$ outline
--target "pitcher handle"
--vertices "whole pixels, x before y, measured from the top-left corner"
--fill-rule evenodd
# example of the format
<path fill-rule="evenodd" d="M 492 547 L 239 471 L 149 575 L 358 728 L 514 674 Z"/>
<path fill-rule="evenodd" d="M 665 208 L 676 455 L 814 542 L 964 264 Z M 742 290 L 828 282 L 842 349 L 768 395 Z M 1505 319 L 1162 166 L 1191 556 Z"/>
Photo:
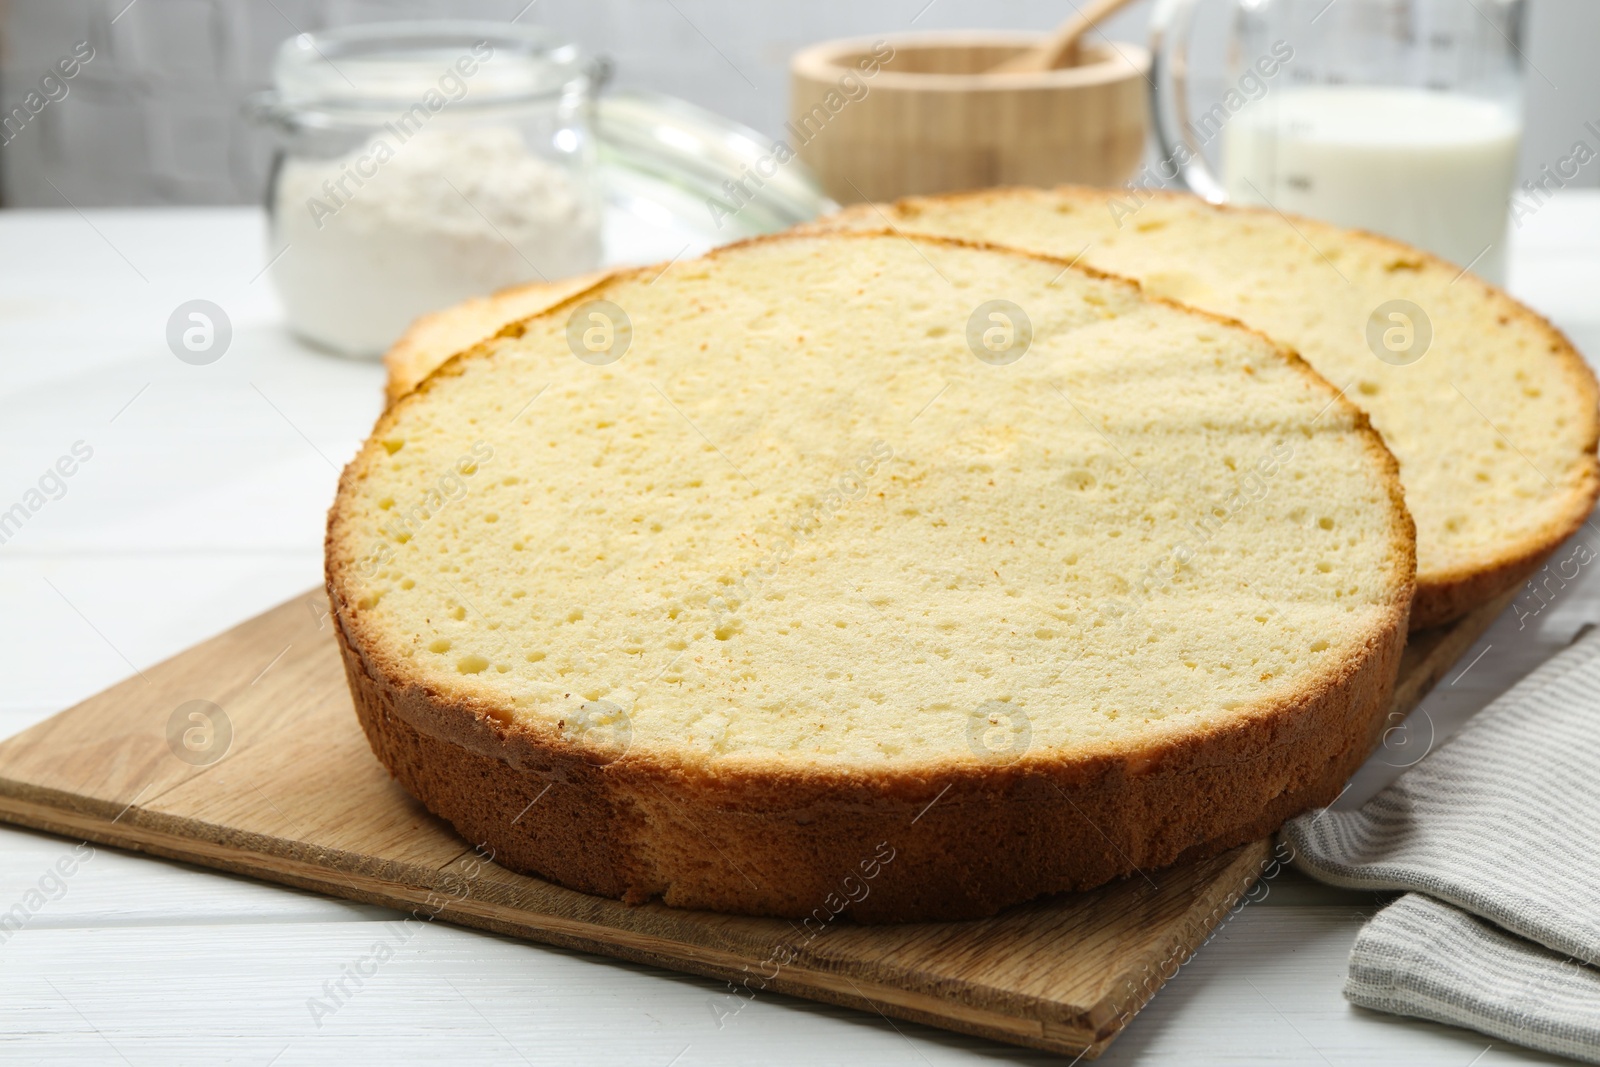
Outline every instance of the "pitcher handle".
<path fill-rule="evenodd" d="M 1153 117 L 1161 155 L 1160 173 L 1180 175 L 1188 189 L 1211 203 L 1224 203 L 1228 198 L 1224 186 L 1206 163 L 1199 142 L 1191 131 L 1188 101 L 1188 51 L 1197 0 L 1157 0 L 1150 22 L 1150 50 L 1153 58 L 1152 71 L 1155 89 L 1152 97 Z"/>

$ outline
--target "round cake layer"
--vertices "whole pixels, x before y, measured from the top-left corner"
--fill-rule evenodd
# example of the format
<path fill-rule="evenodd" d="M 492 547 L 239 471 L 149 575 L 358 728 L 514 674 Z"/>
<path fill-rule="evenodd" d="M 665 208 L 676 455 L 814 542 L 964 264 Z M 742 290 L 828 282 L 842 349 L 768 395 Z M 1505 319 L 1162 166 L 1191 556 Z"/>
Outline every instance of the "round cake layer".
<path fill-rule="evenodd" d="M 865 862 L 878 873 L 846 910 L 868 920 L 967 916 L 1249 839 L 1305 805 L 1330 798 L 1376 737 L 1403 642 L 1415 553 L 1393 461 L 1362 415 L 1297 358 L 1240 326 L 1142 296 L 1135 285 L 1012 251 L 883 233 L 764 238 L 694 261 L 613 276 L 452 361 L 388 411 L 345 474 L 328 529 L 328 580 L 356 703 L 375 749 L 408 789 L 507 864 L 589 892 L 731 911 L 806 916 Z"/>

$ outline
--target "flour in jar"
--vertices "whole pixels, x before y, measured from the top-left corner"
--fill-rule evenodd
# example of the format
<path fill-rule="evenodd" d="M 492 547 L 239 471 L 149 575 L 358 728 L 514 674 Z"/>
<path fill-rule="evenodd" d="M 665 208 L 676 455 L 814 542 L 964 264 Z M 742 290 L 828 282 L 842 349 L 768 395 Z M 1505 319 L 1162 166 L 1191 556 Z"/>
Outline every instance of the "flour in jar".
<path fill-rule="evenodd" d="M 343 157 L 327 160 L 287 159 L 277 180 L 274 208 L 277 244 L 286 248 L 271 269 L 292 329 L 312 342 L 350 355 L 375 355 L 387 348 L 416 316 L 513 284 L 564 277 L 594 269 L 600 261 L 600 218 L 590 192 L 564 169 L 535 155 L 514 128 L 424 129 L 399 144 L 381 136 Z"/>

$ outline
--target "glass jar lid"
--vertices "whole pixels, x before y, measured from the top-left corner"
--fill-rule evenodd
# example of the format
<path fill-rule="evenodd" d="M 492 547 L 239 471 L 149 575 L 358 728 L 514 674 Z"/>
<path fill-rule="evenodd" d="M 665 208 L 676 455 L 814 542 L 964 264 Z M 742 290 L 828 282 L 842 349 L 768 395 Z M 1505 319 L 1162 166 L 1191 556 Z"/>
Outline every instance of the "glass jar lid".
<path fill-rule="evenodd" d="M 271 100 L 282 111 L 326 114 L 331 118 L 387 113 L 437 92 L 450 100 L 452 110 L 498 108 L 580 94 L 593 75 L 578 46 L 542 27 L 458 20 L 388 22 L 352 25 L 290 37 L 279 47 L 272 71 L 276 90 Z"/>

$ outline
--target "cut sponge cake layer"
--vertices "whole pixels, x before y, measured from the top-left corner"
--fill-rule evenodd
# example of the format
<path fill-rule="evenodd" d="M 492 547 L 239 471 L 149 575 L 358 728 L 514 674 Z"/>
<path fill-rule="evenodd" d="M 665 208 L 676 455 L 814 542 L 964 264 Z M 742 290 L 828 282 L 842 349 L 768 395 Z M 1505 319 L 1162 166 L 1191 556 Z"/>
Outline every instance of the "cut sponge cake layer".
<path fill-rule="evenodd" d="M 591 274 L 552 282 L 534 282 L 508 288 L 485 297 L 475 298 L 417 318 L 384 356 L 386 372 L 386 401 L 391 404 L 410 390 L 449 357 L 491 337 L 510 322 L 535 314 L 594 284 L 603 275 Z"/>
<path fill-rule="evenodd" d="M 996 190 L 856 207 L 820 224 L 948 235 L 1059 255 L 1139 281 L 1148 292 L 1238 320 L 1295 349 L 1371 418 L 1398 460 L 1418 539 L 1418 594 L 1411 616 L 1414 629 L 1446 623 L 1518 584 L 1586 519 L 1600 488 L 1595 452 L 1600 430 L 1595 379 L 1560 331 L 1504 293 L 1452 265 L 1397 242 L 1263 209 L 1217 208 L 1191 196 L 1064 187 L 1054 190 Z"/>
<path fill-rule="evenodd" d="M 1251 840 L 1301 808 L 1330 800 L 1377 738 L 1404 638 L 1414 576 L 1414 542 L 1392 459 L 1363 416 L 1296 357 L 1257 334 L 1042 256 L 884 233 L 763 238 L 670 268 L 618 274 L 448 363 L 390 409 L 344 475 L 327 536 L 328 586 L 356 706 L 376 753 L 407 788 L 505 865 L 603 896 L 744 913 L 893 920 L 965 917 Z"/>

